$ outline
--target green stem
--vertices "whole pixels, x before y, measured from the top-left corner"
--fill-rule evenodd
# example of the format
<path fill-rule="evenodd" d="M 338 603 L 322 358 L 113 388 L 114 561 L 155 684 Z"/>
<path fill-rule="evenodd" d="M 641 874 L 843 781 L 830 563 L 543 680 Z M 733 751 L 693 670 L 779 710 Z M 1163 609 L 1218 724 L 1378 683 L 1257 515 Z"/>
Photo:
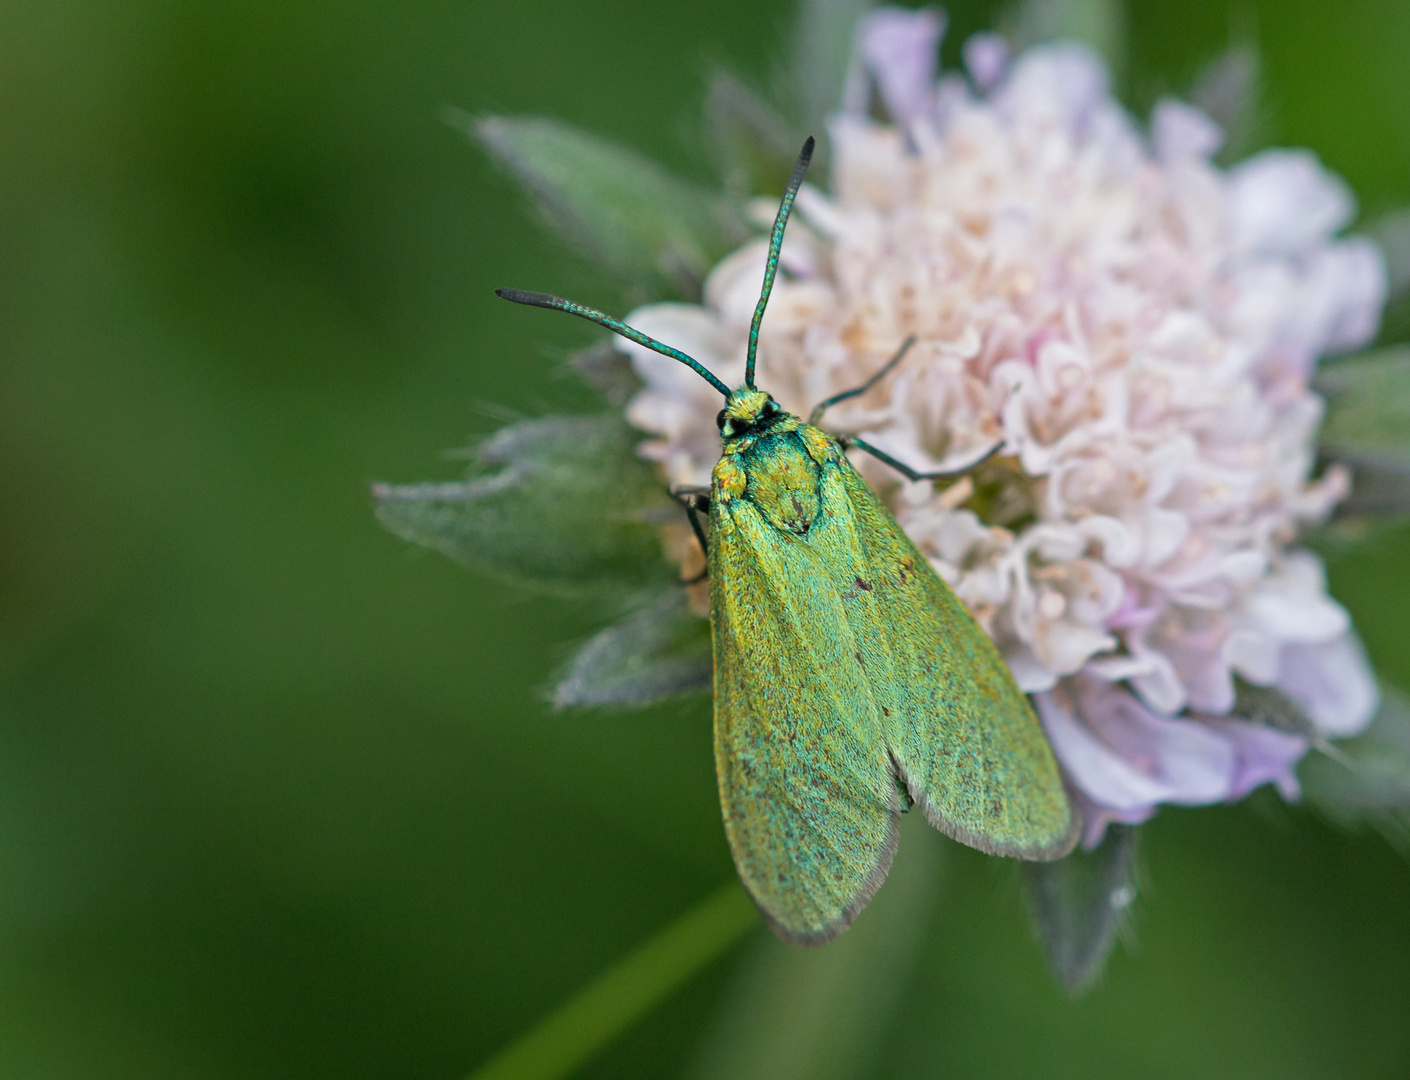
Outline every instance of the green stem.
<path fill-rule="evenodd" d="M 566 1077 L 670 993 L 758 924 L 757 910 L 737 881 L 731 881 L 603 974 L 598 979 L 468 1076 L 465 1080 L 556 1080 Z"/>

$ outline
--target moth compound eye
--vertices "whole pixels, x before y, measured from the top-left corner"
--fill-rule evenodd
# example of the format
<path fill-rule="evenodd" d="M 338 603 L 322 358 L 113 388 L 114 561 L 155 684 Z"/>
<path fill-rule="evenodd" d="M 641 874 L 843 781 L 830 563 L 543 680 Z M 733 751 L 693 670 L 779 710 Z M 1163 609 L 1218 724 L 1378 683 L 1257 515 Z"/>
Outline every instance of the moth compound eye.
<path fill-rule="evenodd" d="M 726 411 L 722 408 L 717 414 L 715 421 L 718 429 L 723 430 L 726 422 Z"/>
<path fill-rule="evenodd" d="M 760 413 L 765 416 L 769 416 L 778 412 L 778 406 L 771 397 L 766 401 Z"/>

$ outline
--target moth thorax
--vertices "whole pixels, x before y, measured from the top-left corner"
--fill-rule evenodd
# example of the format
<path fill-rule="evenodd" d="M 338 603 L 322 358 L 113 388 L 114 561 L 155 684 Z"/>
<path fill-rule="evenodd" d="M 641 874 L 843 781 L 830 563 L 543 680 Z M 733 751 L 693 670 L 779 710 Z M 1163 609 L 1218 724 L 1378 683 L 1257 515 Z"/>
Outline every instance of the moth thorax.
<path fill-rule="evenodd" d="M 800 536 L 807 536 L 815 522 L 820 508 L 819 493 L 821 474 L 820 466 L 808 453 L 795 432 L 764 437 L 751 449 L 740 456 L 748 478 L 747 496 L 759 512 L 777 529 Z"/>

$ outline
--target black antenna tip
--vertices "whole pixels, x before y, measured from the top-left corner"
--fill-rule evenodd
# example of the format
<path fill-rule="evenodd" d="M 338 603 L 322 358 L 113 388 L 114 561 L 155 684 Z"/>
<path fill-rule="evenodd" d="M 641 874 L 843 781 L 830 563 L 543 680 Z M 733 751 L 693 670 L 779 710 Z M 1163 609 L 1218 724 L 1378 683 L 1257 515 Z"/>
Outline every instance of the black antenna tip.
<path fill-rule="evenodd" d="M 513 302 L 532 306 L 549 307 L 557 306 L 558 298 L 547 294 L 508 288 L 498 288 L 494 291 L 498 297 Z"/>
<path fill-rule="evenodd" d="M 805 142 L 790 175 L 786 188 L 790 192 L 796 191 L 800 187 L 809 165 L 815 144 L 814 138 L 810 135 Z"/>

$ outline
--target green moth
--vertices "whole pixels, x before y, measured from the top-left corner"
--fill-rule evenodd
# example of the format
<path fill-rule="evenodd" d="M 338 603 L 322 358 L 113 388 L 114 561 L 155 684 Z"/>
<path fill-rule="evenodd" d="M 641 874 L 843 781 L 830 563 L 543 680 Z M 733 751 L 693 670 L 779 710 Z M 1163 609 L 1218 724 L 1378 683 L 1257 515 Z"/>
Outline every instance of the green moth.
<path fill-rule="evenodd" d="M 714 658 L 715 754 L 725 828 L 740 878 L 776 933 L 790 942 L 821 945 L 843 932 L 884 880 L 896 848 L 898 815 L 916 805 L 941 832 L 985 852 L 1036 860 L 1058 859 L 1072 849 L 1079 831 L 1054 756 L 1028 702 L 993 644 L 845 457 L 847 445 L 869 452 L 916 480 L 950 474 L 919 473 L 855 437 L 838 439 L 814 425 L 827 407 L 864 392 L 901 360 L 910 341 L 867 384 L 822 402 L 805 423 L 753 385 L 759 328 L 776 274 L 784 229 L 814 146 L 810 137 L 792 173 L 775 222 L 764 280 L 749 336 L 745 384 L 733 391 L 693 358 L 593 309 L 551 295 L 500 289 L 505 300 L 570 312 L 691 367 L 724 395 L 717 422 L 724 443 L 708 490 L 678 491 L 708 557 Z M 708 534 L 695 512 L 708 508 Z"/>

